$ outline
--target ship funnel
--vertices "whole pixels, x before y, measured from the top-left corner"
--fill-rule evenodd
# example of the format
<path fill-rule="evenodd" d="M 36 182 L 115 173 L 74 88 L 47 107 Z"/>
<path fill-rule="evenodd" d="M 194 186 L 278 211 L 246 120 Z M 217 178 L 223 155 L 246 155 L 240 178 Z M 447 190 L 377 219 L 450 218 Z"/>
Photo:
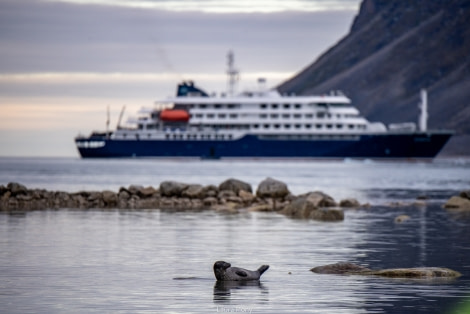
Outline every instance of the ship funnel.
<path fill-rule="evenodd" d="M 427 93 L 426 89 L 422 89 L 421 92 L 421 101 L 419 104 L 420 111 L 419 126 L 420 131 L 425 132 L 427 131 L 428 110 L 427 107 L 428 106 L 427 99 Z"/>

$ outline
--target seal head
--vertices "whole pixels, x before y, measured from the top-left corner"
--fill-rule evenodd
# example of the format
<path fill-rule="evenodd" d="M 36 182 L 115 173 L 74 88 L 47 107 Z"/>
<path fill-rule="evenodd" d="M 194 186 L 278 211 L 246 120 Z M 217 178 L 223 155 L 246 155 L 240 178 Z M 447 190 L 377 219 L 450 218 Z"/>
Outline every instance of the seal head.
<path fill-rule="evenodd" d="M 232 267 L 230 263 L 223 261 L 216 261 L 213 267 L 215 276 L 218 281 L 244 281 L 259 280 L 261 275 L 270 267 L 268 265 L 264 265 L 260 266 L 257 270 L 253 271 L 237 267 Z"/>

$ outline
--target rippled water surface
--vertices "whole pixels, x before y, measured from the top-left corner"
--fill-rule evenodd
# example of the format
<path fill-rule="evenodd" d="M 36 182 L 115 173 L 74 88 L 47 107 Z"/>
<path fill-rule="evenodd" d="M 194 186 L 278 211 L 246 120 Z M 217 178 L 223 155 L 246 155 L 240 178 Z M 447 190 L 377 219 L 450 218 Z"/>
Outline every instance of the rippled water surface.
<path fill-rule="evenodd" d="M 105 312 L 220 313 L 238 312 L 265 313 L 460 313 L 468 313 L 470 300 L 470 215 L 446 211 L 440 206 L 448 197 L 470 186 L 469 163 L 459 160 L 429 163 L 323 162 L 181 162 L 146 160 L 89 161 L 70 159 L 0 159 L 0 184 L 16 181 L 28 186 L 67 191 L 113 189 L 132 184 L 157 185 L 164 180 L 218 184 L 230 176 L 252 183 L 254 189 L 267 175 L 284 181 L 295 194 L 320 189 L 339 199 L 351 196 L 374 205 L 371 209 L 346 210 L 344 222 L 330 223 L 290 219 L 275 213 L 244 213 L 229 215 L 207 211 L 197 212 L 145 211 L 54 210 L 0 215 L 0 307 L 2 313 L 101 313 Z M 357 276 L 321 275 L 310 272 L 310 268 L 340 261 L 349 261 L 373 268 L 440 266 L 452 268 L 464 274 L 460 279 L 450 281 L 403 280 Z M 225 260 L 242 267 L 256 269 L 262 264 L 271 265 L 259 284 L 216 284 L 211 265 L 217 260 Z M 427 206 L 385 206 L 389 201 L 410 202 L 420 195 L 427 195 Z M 407 214 L 412 219 L 400 224 L 394 222 L 395 216 Z"/>

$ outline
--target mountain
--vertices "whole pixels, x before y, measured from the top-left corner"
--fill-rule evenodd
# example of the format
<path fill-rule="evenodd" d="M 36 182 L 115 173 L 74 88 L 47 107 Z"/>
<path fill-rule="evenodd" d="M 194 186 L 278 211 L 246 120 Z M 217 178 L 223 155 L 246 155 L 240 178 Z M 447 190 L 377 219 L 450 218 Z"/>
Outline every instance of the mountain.
<path fill-rule="evenodd" d="M 418 0 L 400 1 L 378 0 L 363 0 L 358 14 L 355 18 L 348 34 L 311 64 L 287 81 L 276 87 L 282 93 L 292 93 L 303 95 L 328 93 L 332 90 L 342 90 L 353 102 L 356 107 L 371 121 L 382 121 L 386 123 L 417 121 L 419 113 L 419 89 L 426 88 L 428 92 L 428 128 L 442 128 L 455 130 L 456 134 L 444 149 L 443 154 L 454 155 L 470 155 L 470 23 L 470 0 Z"/>

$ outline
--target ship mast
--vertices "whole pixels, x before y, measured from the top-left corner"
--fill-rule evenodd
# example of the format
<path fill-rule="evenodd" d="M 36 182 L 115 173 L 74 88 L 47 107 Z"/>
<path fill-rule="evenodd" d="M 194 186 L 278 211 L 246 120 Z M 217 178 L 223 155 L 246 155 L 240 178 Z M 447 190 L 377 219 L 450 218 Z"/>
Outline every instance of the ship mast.
<path fill-rule="evenodd" d="M 236 84 L 239 78 L 239 72 L 234 66 L 234 55 L 232 51 L 229 51 L 227 57 L 227 63 L 228 67 L 227 71 L 228 81 L 228 88 L 227 93 L 229 96 L 233 96 L 235 90 Z"/>
<path fill-rule="evenodd" d="M 421 101 L 419 105 L 421 111 L 420 116 L 419 123 L 419 127 L 420 131 L 425 132 L 427 131 L 428 110 L 427 107 L 428 107 L 427 100 L 427 93 L 426 89 L 422 89 L 421 92 Z"/>

